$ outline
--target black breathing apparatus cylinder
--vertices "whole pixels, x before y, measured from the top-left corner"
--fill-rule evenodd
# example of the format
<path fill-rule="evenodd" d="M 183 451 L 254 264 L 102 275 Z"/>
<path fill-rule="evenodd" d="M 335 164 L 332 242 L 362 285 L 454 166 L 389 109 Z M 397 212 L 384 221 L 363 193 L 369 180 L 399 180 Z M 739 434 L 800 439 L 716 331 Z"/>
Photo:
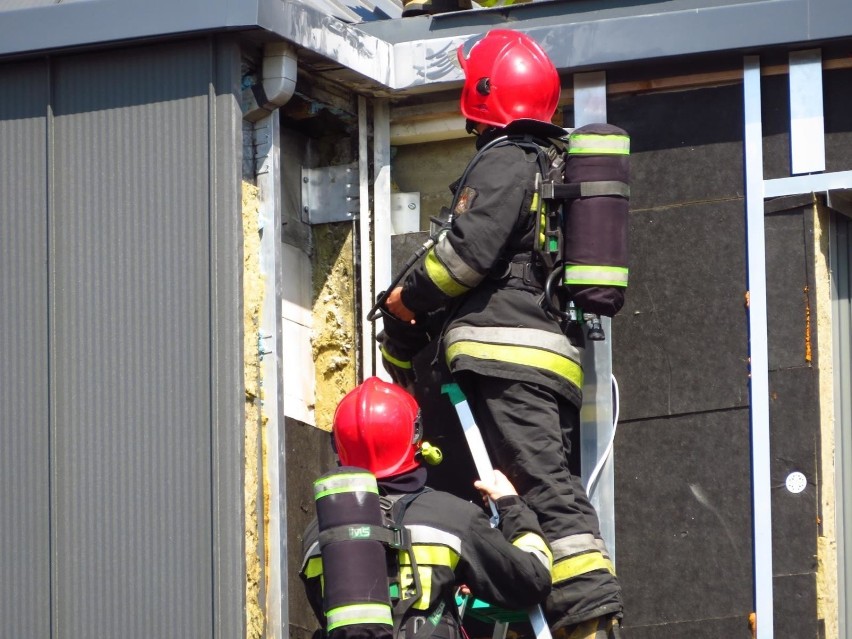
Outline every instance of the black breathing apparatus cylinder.
<path fill-rule="evenodd" d="M 314 490 L 324 582 L 323 606 L 327 622 L 327 636 L 331 637 L 335 630 L 357 624 L 362 637 L 369 638 L 388 638 L 392 636 L 394 624 L 389 593 L 389 581 L 386 546 L 402 547 L 404 530 L 385 526 L 376 478 L 373 474 L 361 468 L 342 467 L 321 477 L 314 482 Z"/>
<path fill-rule="evenodd" d="M 551 272 L 544 289 L 547 309 L 562 319 L 586 323 L 590 326 L 589 339 L 604 339 L 598 316 L 612 317 L 621 309 L 628 280 L 629 136 L 623 129 L 606 123 L 595 123 L 576 128 L 568 135 L 564 153 L 552 159 L 548 174 L 541 176 L 539 209 L 536 219 L 537 253 Z M 560 297 L 564 306 L 570 303 L 572 314 L 553 305 L 552 299 L 557 296 L 557 287 L 566 294 Z"/>
<path fill-rule="evenodd" d="M 575 129 L 569 136 L 568 156 L 565 167 L 565 183 L 581 185 L 579 196 L 567 203 L 563 223 L 564 242 L 562 255 L 564 264 L 564 285 L 575 304 L 585 312 L 612 317 L 622 308 L 628 279 L 629 137 L 624 130 L 611 124 L 591 124 Z"/>

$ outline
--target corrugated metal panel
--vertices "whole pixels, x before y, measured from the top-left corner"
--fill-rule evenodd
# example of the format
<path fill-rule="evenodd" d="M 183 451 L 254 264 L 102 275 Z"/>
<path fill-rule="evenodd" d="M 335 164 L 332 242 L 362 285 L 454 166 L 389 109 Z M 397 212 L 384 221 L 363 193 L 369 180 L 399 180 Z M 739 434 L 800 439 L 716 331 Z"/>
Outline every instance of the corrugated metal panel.
<path fill-rule="evenodd" d="M 196 46 L 165 46 L 143 51 L 122 51 L 57 60 L 54 69 L 54 185 L 51 215 L 53 274 L 52 358 L 55 389 L 56 511 L 56 625 L 65 637 L 126 637 L 211 636 L 212 549 L 211 544 L 211 399 L 209 385 L 198 381 L 211 379 L 210 324 L 208 83 L 210 79 L 209 50 Z"/>
<path fill-rule="evenodd" d="M 47 638 L 50 631 L 50 498 L 47 324 L 48 320 L 46 214 L 44 187 L 46 180 L 46 160 L 44 153 L 47 77 L 42 63 L 0 67 L 0 214 L 0 585 L 0 637 Z"/>
<path fill-rule="evenodd" d="M 244 587 L 240 424 L 242 419 L 239 194 L 240 164 L 239 49 L 206 40 L 65 57 L 40 63 L 17 63 L 0 68 L 0 291 L 0 518 L 0 637 L 136 638 L 240 636 L 243 628 Z"/>
<path fill-rule="evenodd" d="M 835 430 L 836 451 L 836 474 L 838 505 L 838 548 L 839 636 L 847 637 L 852 629 L 852 548 L 852 389 L 852 317 L 852 280 L 849 275 L 852 270 L 852 238 L 849 219 L 836 214 L 831 227 L 832 308 Z"/>

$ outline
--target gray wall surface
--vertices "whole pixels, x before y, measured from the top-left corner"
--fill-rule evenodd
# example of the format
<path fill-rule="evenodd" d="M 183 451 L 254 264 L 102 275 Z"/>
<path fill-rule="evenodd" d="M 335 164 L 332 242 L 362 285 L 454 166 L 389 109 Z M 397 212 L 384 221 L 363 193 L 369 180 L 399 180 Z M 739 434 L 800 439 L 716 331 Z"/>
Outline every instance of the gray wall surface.
<path fill-rule="evenodd" d="M 232 45 L 204 40 L 3 64 L 0 69 L 0 354 L 0 637 L 235 637 L 243 635 L 241 443 L 240 186 L 239 50 Z"/>

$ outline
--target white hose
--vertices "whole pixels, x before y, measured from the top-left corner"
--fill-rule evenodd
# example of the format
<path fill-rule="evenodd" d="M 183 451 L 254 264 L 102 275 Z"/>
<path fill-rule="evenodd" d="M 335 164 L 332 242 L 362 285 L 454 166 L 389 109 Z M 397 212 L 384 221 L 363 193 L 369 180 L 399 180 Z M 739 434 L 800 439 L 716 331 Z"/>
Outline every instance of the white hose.
<path fill-rule="evenodd" d="M 607 446 L 594 468 L 589 478 L 587 489 L 588 496 L 591 498 L 596 488 L 596 484 L 600 474 L 606 462 L 612 453 L 618 420 L 619 404 L 619 390 L 617 381 L 613 373 L 611 377 L 613 401 L 613 426 Z"/>

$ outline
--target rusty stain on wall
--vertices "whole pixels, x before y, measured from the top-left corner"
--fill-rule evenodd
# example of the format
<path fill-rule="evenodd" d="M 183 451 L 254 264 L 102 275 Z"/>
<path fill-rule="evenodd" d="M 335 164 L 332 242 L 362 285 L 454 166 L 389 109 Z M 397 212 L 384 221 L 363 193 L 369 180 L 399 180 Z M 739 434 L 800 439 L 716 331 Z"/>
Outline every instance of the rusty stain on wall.
<path fill-rule="evenodd" d="M 315 364 L 316 378 L 316 395 L 315 416 L 317 428 L 330 431 L 335 408 L 342 397 L 356 385 L 355 310 L 355 287 L 353 249 L 353 227 L 351 223 L 338 223 L 313 226 L 314 251 L 313 256 L 313 321 L 312 352 Z"/>
<path fill-rule="evenodd" d="M 264 283 L 260 268 L 260 239 L 258 225 L 258 188 L 243 181 L 242 196 L 243 252 L 243 328 L 245 404 L 244 447 L 244 494 L 246 582 L 245 586 L 246 608 L 246 639 L 260 639 L 264 632 L 264 614 L 260 601 L 262 573 L 261 566 L 262 550 L 259 537 L 258 496 L 260 488 L 259 447 L 261 428 L 261 373 L 258 343 L 261 310 L 264 293 Z"/>
<path fill-rule="evenodd" d="M 805 286 L 803 290 L 805 305 L 805 361 L 810 364 L 812 360 L 811 324 L 811 308 L 809 294 L 809 287 Z"/>

